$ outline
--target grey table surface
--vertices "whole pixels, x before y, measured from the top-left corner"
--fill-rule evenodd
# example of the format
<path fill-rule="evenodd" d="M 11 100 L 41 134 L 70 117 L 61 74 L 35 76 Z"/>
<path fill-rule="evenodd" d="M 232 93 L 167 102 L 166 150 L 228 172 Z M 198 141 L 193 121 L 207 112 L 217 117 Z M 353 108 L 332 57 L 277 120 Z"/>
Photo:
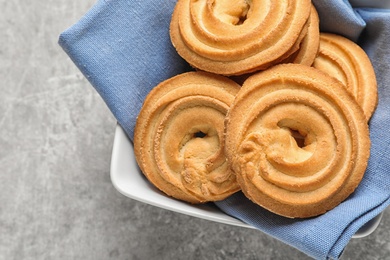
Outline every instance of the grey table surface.
<path fill-rule="evenodd" d="M 0 125 L 0 259 L 310 259 L 305 254 L 259 231 L 211 222 L 172 212 L 141 203 L 125 197 L 116 191 L 109 177 L 110 161 L 116 121 L 99 96 L 57 44 L 58 34 L 74 23 L 94 4 L 94 0 L 46 0 L 40 1 L 0 0 Z M 368 237 L 351 240 L 342 259 L 390 259 L 390 208 L 388 208 L 378 229 Z"/>

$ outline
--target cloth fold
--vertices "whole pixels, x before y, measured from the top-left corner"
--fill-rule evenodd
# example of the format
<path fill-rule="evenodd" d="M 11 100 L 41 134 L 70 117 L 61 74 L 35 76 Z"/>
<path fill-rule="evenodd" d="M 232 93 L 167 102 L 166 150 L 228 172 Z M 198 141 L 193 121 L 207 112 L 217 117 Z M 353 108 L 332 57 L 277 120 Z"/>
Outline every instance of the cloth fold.
<path fill-rule="evenodd" d="M 294 220 L 278 216 L 252 203 L 240 192 L 215 204 L 224 212 L 254 226 L 263 232 L 292 246 L 316 259 L 338 258 L 353 235 L 358 229 L 385 209 L 390 203 L 390 133 L 387 129 L 390 125 L 390 73 L 390 48 L 387 44 L 390 40 L 390 10 L 366 8 L 355 8 L 347 1 L 329 1 L 313 0 L 321 19 L 321 30 L 341 34 L 357 42 L 364 48 L 373 63 L 378 82 L 379 100 L 377 109 L 370 121 L 372 147 L 370 161 L 364 177 L 358 188 L 348 199 L 326 214 L 314 218 Z M 137 115 L 148 92 L 160 82 L 175 75 L 191 70 L 190 66 L 178 56 L 169 39 L 169 27 L 170 19 L 176 0 L 156 1 L 149 0 L 99 0 L 77 23 L 62 33 L 59 38 L 60 45 L 101 96 L 131 140 Z"/>

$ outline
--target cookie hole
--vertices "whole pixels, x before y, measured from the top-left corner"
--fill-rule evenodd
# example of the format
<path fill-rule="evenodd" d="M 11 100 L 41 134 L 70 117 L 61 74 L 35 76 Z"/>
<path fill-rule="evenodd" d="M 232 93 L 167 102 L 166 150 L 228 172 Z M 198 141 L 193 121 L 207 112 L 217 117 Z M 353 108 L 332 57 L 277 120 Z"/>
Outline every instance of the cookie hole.
<path fill-rule="evenodd" d="M 217 1 L 213 1 L 211 4 L 214 14 L 217 17 L 222 21 L 228 24 L 235 25 L 240 25 L 244 23 L 247 18 L 248 13 L 251 4 L 246 0 L 221 0 Z"/>
<path fill-rule="evenodd" d="M 201 131 L 197 131 L 199 132 L 195 132 L 193 135 L 193 138 L 204 138 L 207 134 Z"/>
<path fill-rule="evenodd" d="M 237 23 L 234 25 L 242 25 L 247 19 L 247 12 L 243 12 L 241 15 L 241 16 L 238 17 L 239 19 Z"/>
<path fill-rule="evenodd" d="M 298 146 L 298 147 L 302 148 L 305 147 L 305 140 L 306 136 L 301 134 L 299 131 L 289 128 L 291 135 L 294 139 L 296 142 Z"/>

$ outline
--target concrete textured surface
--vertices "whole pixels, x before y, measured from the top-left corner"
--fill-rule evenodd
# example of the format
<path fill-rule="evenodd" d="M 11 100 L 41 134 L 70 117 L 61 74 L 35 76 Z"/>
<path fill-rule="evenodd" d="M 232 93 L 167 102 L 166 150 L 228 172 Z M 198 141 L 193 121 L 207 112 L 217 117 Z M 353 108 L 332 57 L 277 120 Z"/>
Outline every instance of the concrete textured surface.
<path fill-rule="evenodd" d="M 57 44 L 58 34 L 74 23 L 94 4 L 94 0 L 46 0 L 40 1 L 0 0 L 0 94 L 0 259 L 310 259 L 305 254 L 258 231 L 215 223 L 164 210 L 129 199 L 118 193 L 112 185 L 109 177 L 110 159 L 116 121 L 101 99 Z M 342 259 L 390 259 L 390 208 L 388 208 L 378 229 L 369 237 L 351 240 Z"/>

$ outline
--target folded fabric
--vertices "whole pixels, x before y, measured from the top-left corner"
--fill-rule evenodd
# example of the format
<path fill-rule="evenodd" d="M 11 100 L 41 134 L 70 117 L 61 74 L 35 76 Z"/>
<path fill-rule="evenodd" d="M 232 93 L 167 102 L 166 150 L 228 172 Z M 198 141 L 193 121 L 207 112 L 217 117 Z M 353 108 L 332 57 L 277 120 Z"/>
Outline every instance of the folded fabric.
<path fill-rule="evenodd" d="M 346 1 L 327 1 L 313 0 L 321 18 L 321 30 L 338 33 L 358 42 L 367 52 L 374 66 L 377 75 L 379 95 L 379 104 L 370 122 L 372 149 L 370 161 L 364 178 L 356 191 L 345 201 L 333 210 L 316 218 L 295 220 L 278 216 L 250 202 L 242 193 L 238 193 L 216 204 L 221 210 L 298 249 L 312 257 L 320 259 L 338 258 L 352 236 L 358 229 L 385 209 L 390 203 L 390 134 L 388 130 L 390 122 L 390 90 L 387 84 L 390 80 L 390 48 L 387 44 L 390 40 L 390 10 L 362 8 L 355 9 Z M 161 81 L 183 72 L 191 70 L 188 64 L 178 56 L 171 43 L 168 34 L 170 19 L 176 0 L 170 0 L 157 2 L 149 0 L 124 0 L 120 1 L 100 0 L 74 25 L 60 35 L 59 43 L 65 51 L 101 96 L 131 140 L 137 115 L 148 92 Z"/>

